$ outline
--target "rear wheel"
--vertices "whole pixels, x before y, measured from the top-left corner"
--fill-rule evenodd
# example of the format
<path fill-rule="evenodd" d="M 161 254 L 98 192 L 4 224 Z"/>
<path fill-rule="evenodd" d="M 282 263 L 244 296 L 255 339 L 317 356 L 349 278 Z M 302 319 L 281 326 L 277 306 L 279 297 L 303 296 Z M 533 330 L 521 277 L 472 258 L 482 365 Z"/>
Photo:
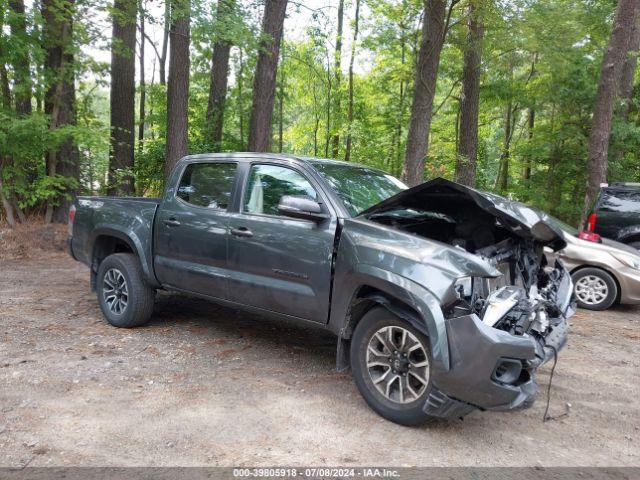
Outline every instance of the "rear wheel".
<path fill-rule="evenodd" d="M 118 253 L 109 256 L 103 260 L 99 267 L 97 277 L 97 296 L 103 314 L 110 324 L 117 327 L 128 328 L 139 326 L 147 322 L 152 314 L 154 304 L 155 290 L 144 282 L 141 267 L 138 260 L 134 255 L 126 253 Z"/>
<path fill-rule="evenodd" d="M 372 409 L 385 418 L 399 424 L 408 425 L 416 425 L 424 423 L 433 418 L 425 413 L 422 409 L 432 388 L 431 375 L 431 359 L 428 338 L 408 323 L 393 314 L 383 307 L 376 307 L 365 314 L 357 326 L 351 341 L 350 359 L 355 382 L 361 394 Z"/>
<path fill-rule="evenodd" d="M 610 274 L 603 270 L 595 268 L 586 268 L 575 272 L 572 276 L 577 303 L 579 307 L 592 310 L 604 310 L 610 307 L 616 300 L 618 293 L 618 288 L 616 282 Z"/>

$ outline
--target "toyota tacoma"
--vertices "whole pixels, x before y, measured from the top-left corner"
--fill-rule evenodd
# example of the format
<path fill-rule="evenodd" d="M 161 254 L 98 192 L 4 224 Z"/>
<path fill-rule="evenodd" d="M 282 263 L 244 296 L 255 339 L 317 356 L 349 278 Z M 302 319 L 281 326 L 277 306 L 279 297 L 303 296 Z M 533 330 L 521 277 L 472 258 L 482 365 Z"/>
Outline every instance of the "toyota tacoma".
<path fill-rule="evenodd" d="M 107 322 L 119 328 L 140 326 L 151 318 L 156 290 L 183 292 L 256 313 L 320 325 L 337 335 L 337 368 L 351 368 L 357 387 L 370 407 L 388 420 L 412 426 L 434 418 L 459 418 L 475 410 L 509 410 L 531 405 L 537 391 L 535 369 L 556 356 L 567 340 L 567 320 L 574 312 L 571 277 L 559 261 L 548 265 L 543 249 L 561 250 L 566 245 L 561 231 L 533 210 L 521 204 L 439 178 L 411 188 L 382 171 L 345 162 L 274 154 L 237 153 L 193 155 L 180 160 L 167 182 L 162 198 L 77 197 L 70 210 L 70 255 L 90 266 L 91 284 Z"/>

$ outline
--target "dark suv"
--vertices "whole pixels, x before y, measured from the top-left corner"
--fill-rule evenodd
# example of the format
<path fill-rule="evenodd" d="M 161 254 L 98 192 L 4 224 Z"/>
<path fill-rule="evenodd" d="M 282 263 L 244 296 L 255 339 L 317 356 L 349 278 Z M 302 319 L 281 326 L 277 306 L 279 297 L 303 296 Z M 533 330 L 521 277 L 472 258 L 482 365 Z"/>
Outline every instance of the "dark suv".
<path fill-rule="evenodd" d="M 631 245 L 640 250 L 640 183 L 618 183 L 602 188 L 591 215 L 588 220 L 588 230 L 607 238 Z"/>

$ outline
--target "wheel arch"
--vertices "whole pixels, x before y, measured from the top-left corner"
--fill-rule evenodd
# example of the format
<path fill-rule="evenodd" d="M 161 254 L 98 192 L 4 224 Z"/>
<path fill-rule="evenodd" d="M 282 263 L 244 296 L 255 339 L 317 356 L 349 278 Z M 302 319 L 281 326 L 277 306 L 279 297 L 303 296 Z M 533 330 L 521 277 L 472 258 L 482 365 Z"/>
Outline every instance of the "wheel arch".
<path fill-rule="evenodd" d="M 602 271 L 606 273 L 612 277 L 616 285 L 617 291 L 616 297 L 614 303 L 614 304 L 618 304 L 620 302 L 622 289 L 620 282 L 614 272 L 602 267 L 598 266 L 584 264 L 573 268 L 570 272 L 571 277 L 572 276 L 582 270 L 589 269 L 593 269 Z"/>
<path fill-rule="evenodd" d="M 438 329 L 433 318 L 426 320 L 425 315 L 421 314 L 413 301 L 411 301 L 412 293 L 404 291 L 403 295 L 399 295 L 391 289 L 380 288 L 380 285 L 375 285 L 371 282 L 363 282 L 354 290 L 347 308 L 342 327 L 338 332 L 337 371 L 345 371 L 350 367 L 349 352 L 352 335 L 357 325 L 367 312 L 379 305 L 398 317 L 406 321 L 429 338 L 432 354 L 444 368 L 448 370 L 448 345 L 445 332 L 443 340 L 442 332 Z"/>
<path fill-rule="evenodd" d="M 146 281 L 152 285 L 157 286 L 157 281 L 150 267 L 149 262 L 139 239 L 120 230 L 109 227 L 100 227 L 94 229 L 88 243 L 88 258 L 90 259 L 91 281 L 92 290 L 95 290 L 95 284 L 98 267 L 103 260 L 110 255 L 116 253 L 130 253 L 136 256 L 141 266 Z"/>

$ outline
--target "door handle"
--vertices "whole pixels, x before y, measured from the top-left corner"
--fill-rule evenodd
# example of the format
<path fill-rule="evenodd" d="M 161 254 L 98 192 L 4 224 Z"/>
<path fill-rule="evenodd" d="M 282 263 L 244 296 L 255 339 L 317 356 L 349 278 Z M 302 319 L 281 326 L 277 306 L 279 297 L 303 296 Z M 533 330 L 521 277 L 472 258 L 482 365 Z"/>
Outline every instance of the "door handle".
<path fill-rule="evenodd" d="M 231 229 L 231 233 L 235 236 L 242 237 L 252 237 L 253 233 L 246 227 L 238 227 L 240 228 L 235 228 Z"/>
<path fill-rule="evenodd" d="M 174 218 L 173 217 L 168 219 L 163 220 L 163 223 L 167 226 L 171 227 L 175 227 L 180 226 L 180 222 Z"/>

